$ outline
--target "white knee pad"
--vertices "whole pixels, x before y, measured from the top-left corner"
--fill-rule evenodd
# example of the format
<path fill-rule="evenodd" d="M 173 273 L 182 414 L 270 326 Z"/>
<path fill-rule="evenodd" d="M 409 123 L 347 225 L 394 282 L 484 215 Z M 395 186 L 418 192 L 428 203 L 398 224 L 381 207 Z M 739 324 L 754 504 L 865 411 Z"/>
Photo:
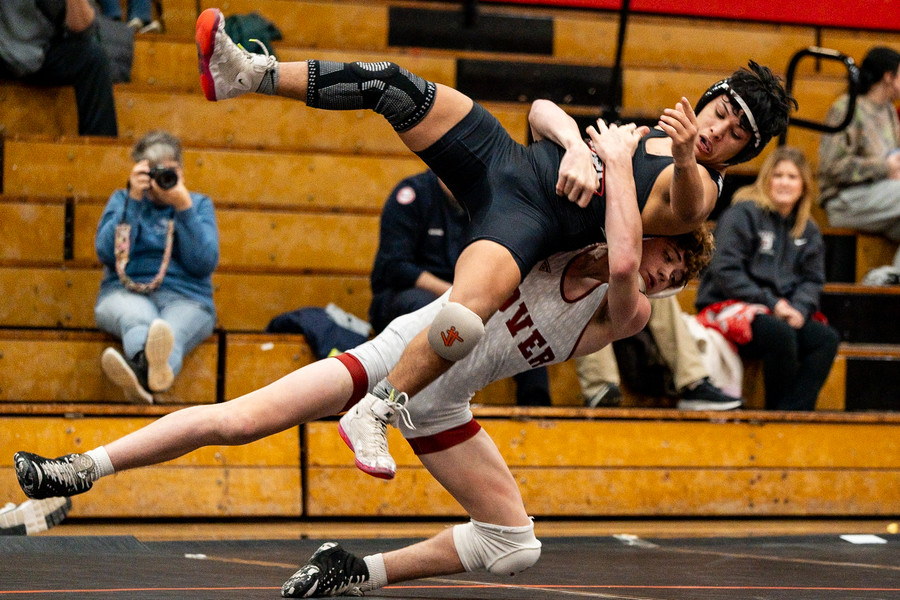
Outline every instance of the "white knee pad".
<path fill-rule="evenodd" d="M 473 519 L 465 525 L 456 525 L 453 529 L 453 537 L 459 559 L 467 572 L 485 569 L 494 574 L 506 574 L 512 576 L 534 565 L 540 557 L 541 543 L 534 535 L 534 524 L 517 527 L 506 527 L 480 522 Z"/>
<path fill-rule="evenodd" d="M 453 302 L 447 302 L 436 315 L 428 331 L 428 340 L 431 346 L 438 355 L 447 360 L 455 362 L 462 359 L 472 351 L 484 334 L 484 324 L 478 315 L 461 304 Z"/>

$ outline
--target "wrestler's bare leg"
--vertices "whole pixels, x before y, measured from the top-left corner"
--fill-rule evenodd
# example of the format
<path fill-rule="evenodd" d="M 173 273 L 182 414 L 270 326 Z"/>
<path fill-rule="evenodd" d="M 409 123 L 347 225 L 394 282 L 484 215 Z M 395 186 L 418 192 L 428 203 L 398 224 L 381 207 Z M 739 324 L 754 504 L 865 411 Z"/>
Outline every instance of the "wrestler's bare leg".
<path fill-rule="evenodd" d="M 530 524 L 518 487 L 495 444 L 486 431 L 481 430 L 478 434 L 463 443 L 443 451 L 419 456 L 422 462 L 435 478 L 462 506 L 471 517 L 482 522 L 513 527 Z M 392 583 L 425 577 L 463 572 L 453 539 L 452 528 L 447 528 L 430 539 L 383 554 L 388 581 Z"/>
<path fill-rule="evenodd" d="M 260 389 L 225 403 L 194 406 L 171 413 L 134 432 L 104 446 L 116 472 L 168 461 L 207 445 L 242 445 L 274 434 L 294 426 L 338 413 L 352 396 L 353 384 L 347 368 L 336 359 L 329 358 L 305 366 Z"/>

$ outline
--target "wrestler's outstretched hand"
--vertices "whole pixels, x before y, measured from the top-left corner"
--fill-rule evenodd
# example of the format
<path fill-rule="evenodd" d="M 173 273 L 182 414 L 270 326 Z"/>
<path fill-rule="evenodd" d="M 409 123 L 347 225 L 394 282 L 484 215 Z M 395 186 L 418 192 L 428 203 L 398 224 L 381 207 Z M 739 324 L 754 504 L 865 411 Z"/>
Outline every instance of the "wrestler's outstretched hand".
<path fill-rule="evenodd" d="M 557 195 L 564 196 L 582 208 L 587 206 L 598 187 L 598 177 L 591 151 L 587 144 L 582 143 L 573 145 L 564 153 L 559 166 L 558 180 L 556 186 Z"/>
<path fill-rule="evenodd" d="M 672 140 L 672 153 L 676 165 L 682 166 L 686 163 L 695 161 L 695 149 L 699 136 L 696 114 L 687 98 L 683 97 L 673 109 L 666 108 L 659 121 L 659 126 Z"/>

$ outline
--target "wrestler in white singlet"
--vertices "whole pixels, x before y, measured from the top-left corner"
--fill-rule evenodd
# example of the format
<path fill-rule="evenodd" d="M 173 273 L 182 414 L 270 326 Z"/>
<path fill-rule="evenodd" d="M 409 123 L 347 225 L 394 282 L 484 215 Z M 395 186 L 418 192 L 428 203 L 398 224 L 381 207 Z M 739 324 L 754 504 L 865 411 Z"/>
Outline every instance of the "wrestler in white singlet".
<path fill-rule="evenodd" d="M 578 298 L 566 293 L 564 277 L 574 258 L 587 251 L 582 249 L 558 254 L 538 263 L 519 286 L 513 295 L 487 323 L 485 335 L 471 353 L 409 401 L 407 405 L 415 429 L 411 430 L 401 423 L 401 431 L 420 454 L 414 441 L 474 423 L 469 403 L 473 395 L 490 383 L 503 379 L 530 368 L 562 362 L 570 358 L 584 330 L 605 298 L 608 285 L 599 283 Z M 419 310 L 396 319 L 376 338 L 347 352 L 359 360 L 366 374 L 351 371 L 356 379 L 366 376 L 368 389 L 385 377 L 411 339 L 431 322 L 447 299 L 448 293 Z M 453 445 L 441 444 L 439 449 Z M 605 250 L 596 248 L 595 254 Z"/>

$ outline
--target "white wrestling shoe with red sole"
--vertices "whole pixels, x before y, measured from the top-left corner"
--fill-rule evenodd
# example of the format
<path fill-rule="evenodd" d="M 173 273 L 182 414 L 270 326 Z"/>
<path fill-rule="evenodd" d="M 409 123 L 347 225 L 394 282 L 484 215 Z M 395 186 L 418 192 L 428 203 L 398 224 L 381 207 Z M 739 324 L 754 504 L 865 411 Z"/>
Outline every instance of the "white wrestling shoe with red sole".
<path fill-rule="evenodd" d="M 211 101 L 222 100 L 257 91 L 266 73 L 277 65 L 277 60 L 263 47 L 265 54 L 254 54 L 235 44 L 225 31 L 225 18 L 219 9 L 211 8 L 203 11 L 196 22 L 195 40 L 197 47 L 201 86 L 207 99 Z"/>
<path fill-rule="evenodd" d="M 400 417 L 404 416 L 404 422 L 412 429 L 412 425 L 405 405 L 408 399 L 407 394 L 401 393 L 393 400 L 384 400 L 370 393 L 348 411 L 340 420 L 338 430 L 342 439 L 355 454 L 355 463 L 358 468 L 369 475 L 384 479 L 392 479 L 396 473 L 396 464 L 389 452 L 387 442 L 387 424 L 397 426 Z"/>

